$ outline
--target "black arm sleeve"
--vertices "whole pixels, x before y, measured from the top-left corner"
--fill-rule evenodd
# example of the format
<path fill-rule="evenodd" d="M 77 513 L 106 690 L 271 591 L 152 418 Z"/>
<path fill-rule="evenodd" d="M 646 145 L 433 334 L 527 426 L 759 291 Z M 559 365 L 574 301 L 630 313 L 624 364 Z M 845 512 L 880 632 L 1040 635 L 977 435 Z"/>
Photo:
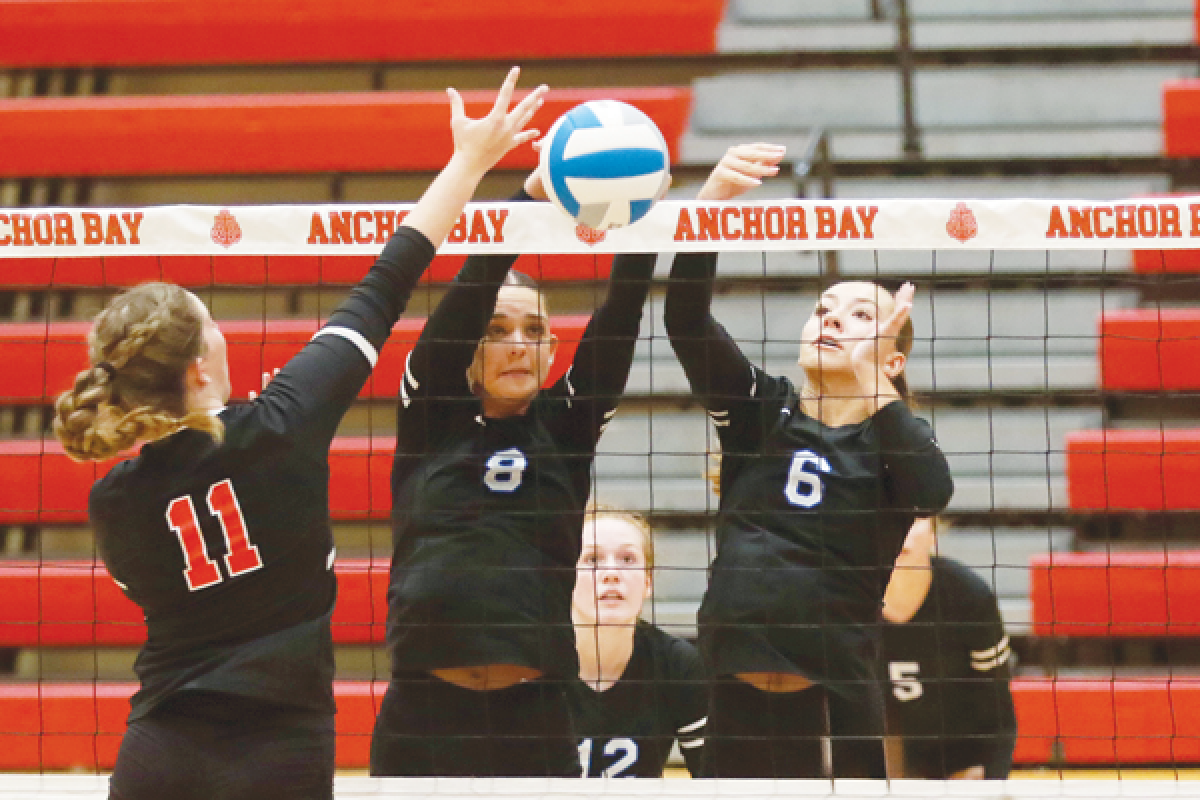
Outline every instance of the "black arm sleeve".
<path fill-rule="evenodd" d="M 644 305 L 652 281 L 656 258 L 653 254 L 616 255 L 605 301 L 593 314 L 584 332 L 569 371 L 554 389 L 571 397 L 576 416 L 585 419 L 572 430 L 586 439 L 578 444 L 586 449 L 593 447 L 624 391 L 638 338 Z"/>
<path fill-rule="evenodd" d="M 962 640 L 966 650 L 967 667 L 963 670 L 973 677 L 954 704 L 965 711 L 964 720 L 976 734 L 981 734 L 978 763 L 984 766 L 986 779 L 1005 779 L 1011 768 L 1017 733 L 1016 715 L 1010 686 L 1013 662 L 1011 646 L 1005 630 L 995 595 L 987 584 L 976 575 L 964 573 L 963 589 L 959 594 L 959 601 L 971 609 L 967 617 L 974 622 L 963 630 Z"/>
<path fill-rule="evenodd" d="M 256 401 L 261 423 L 266 430 L 286 435 L 298 431 L 308 438 L 329 444 L 345 411 L 357 396 L 370 374 L 378 355 L 407 303 L 416 284 L 435 254 L 435 248 L 423 234 L 414 229 L 402 226 L 391 238 L 369 272 L 331 316 L 312 341 L 285 365 Z"/>
<path fill-rule="evenodd" d="M 707 719 L 709 707 L 708 686 L 701 658 L 695 648 L 688 642 L 676 639 L 672 641 L 673 649 L 670 660 L 672 668 L 670 679 L 674 697 L 672 722 L 679 747 L 692 778 L 708 777 L 705 770 L 704 747 L 707 734 Z"/>
<path fill-rule="evenodd" d="M 914 416 L 903 401 L 893 401 L 874 415 L 873 420 L 879 438 L 880 452 L 891 499 L 897 509 L 910 511 L 922 517 L 937 515 L 947 506 L 953 493 L 953 485 L 947 461 L 936 441 L 928 423 Z"/>
<path fill-rule="evenodd" d="M 710 314 L 717 260 L 716 253 L 677 254 L 671 268 L 664 312 L 664 325 L 672 346 L 685 372 L 692 390 L 708 410 L 727 410 L 730 401 L 750 396 L 756 383 L 755 369 L 726 330 Z"/>

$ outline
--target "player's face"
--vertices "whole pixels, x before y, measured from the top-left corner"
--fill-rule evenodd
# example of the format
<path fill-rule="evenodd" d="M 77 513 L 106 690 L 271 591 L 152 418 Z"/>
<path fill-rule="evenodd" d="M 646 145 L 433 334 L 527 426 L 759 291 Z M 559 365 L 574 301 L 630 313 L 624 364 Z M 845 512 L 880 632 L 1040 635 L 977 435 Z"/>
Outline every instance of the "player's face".
<path fill-rule="evenodd" d="M 550 333 L 549 324 L 540 292 L 527 287 L 505 286 L 498 294 L 494 313 L 478 349 L 471 370 L 472 380 L 481 388 L 485 411 L 491 416 L 502 416 L 523 413 L 541 387 L 552 363 L 558 340 Z"/>
<path fill-rule="evenodd" d="M 629 521 L 618 518 L 600 516 L 595 518 L 590 517 L 584 527 L 583 547 L 577 567 L 577 580 L 573 598 L 573 617 L 576 624 L 633 625 L 640 614 L 645 600 L 651 590 L 651 577 L 647 568 L 643 532 Z"/>
<path fill-rule="evenodd" d="M 813 313 L 803 328 L 798 364 L 811 374 L 852 371 L 851 352 L 856 344 L 864 340 L 875 340 L 878 336 L 878 326 L 894 312 L 894 298 L 885 290 L 870 282 L 844 282 L 829 287 L 819 298 Z M 895 351 L 895 342 L 891 338 L 878 342 L 880 361 Z"/>
<path fill-rule="evenodd" d="M 199 360 L 199 367 L 212 380 L 214 389 L 223 403 L 227 403 L 231 394 L 231 383 L 226 342 L 222 332 L 213 320 L 206 306 L 193 294 L 192 297 L 201 311 L 203 320 L 203 336 L 206 348 Z"/>

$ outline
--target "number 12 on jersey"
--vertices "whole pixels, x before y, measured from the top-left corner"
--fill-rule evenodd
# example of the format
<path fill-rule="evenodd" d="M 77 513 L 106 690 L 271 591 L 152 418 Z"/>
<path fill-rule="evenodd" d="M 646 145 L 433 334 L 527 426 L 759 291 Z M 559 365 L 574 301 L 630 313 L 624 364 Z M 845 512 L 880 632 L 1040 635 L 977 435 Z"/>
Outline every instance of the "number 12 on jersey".
<path fill-rule="evenodd" d="M 263 567 L 257 546 L 251 544 L 243 515 L 231 481 L 227 479 L 211 485 L 207 494 L 207 503 L 210 513 L 217 517 L 227 545 L 224 559 L 230 577 L 235 577 Z M 173 499 L 167 507 L 166 516 L 168 523 L 177 536 L 187 565 L 183 572 L 189 591 L 197 591 L 218 584 L 224 580 L 216 563 L 209 557 L 197 514 L 189 494 Z"/>

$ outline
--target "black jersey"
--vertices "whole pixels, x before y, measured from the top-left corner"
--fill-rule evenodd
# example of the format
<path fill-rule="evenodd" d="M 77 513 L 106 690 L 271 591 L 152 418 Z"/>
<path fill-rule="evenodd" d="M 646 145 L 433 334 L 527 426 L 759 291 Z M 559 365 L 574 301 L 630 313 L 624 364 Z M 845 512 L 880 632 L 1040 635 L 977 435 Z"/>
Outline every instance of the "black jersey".
<path fill-rule="evenodd" d="M 904 402 L 892 402 L 861 423 L 831 428 L 805 414 L 796 391 L 788 379 L 769 375 L 751 364 L 709 312 L 717 257 L 711 254 L 677 255 L 672 270 L 665 315 L 668 334 L 691 385 L 716 427 L 722 448 L 720 505 L 716 525 L 717 553 L 699 617 L 701 654 L 716 676 L 742 672 L 800 673 L 837 691 L 853 692 L 855 682 L 874 680 L 880 603 L 895 559 L 916 516 L 931 516 L 948 504 L 953 489 L 947 465 L 928 424 L 912 415 Z"/>
<path fill-rule="evenodd" d="M 330 620 L 336 592 L 328 501 L 328 449 L 342 416 L 361 390 L 415 283 L 435 253 L 423 234 L 403 226 L 393 237 L 370 272 L 308 345 L 295 356 L 252 403 L 229 406 L 219 412 L 226 431 L 219 445 L 208 434 L 188 429 L 144 446 L 139 455 L 120 464 L 92 487 L 89 510 L 100 552 L 111 575 L 145 614 L 148 637 L 135 665 L 142 687 L 132 700 L 132 719 L 141 718 L 179 690 L 208 690 L 257 698 L 282 705 L 333 712 L 333 659 Z"/>
<path fill-rule="evenodd" d="M 661 777 L 674 741 L 678 741 L 687 766 L 694 777 L 702 777 L 702 757 L 708 709 L 708 692 L 700 656 L 691 644 L 644 622 L 639 622 L 634 633 L 634 644 L 631 658 L 619 680 L 606 690 L 597 691 L 582 681 L 573 681 L 568 691 L 574 727 L 580 739 L 580 758 L 584 777 Z"/>
<path fill-rule="evenodd" d="M 492 315 L 499 289 L 515 256 L 470 257 L 426 324 L 407 364 L 398 405 L 397 447 L 392 475 L 394 546 L 389 593 L 389 642 L 395 670 L 419 670 L 503 663 L 533 667 L 549 675 L 572 676 L 578 674 L 570 607 L 596 444 L 624 389 L 655 262 L 652 254 L 616 257 L 606 300 L 589 321 L 570 369 L 551 388 L 540 391 L 524 415 L 485 419 L 479 399 L 472 393 L 465 374 Z"/>
<path fill-rule="evenodd" d="M 931 588 L 922 606 L 908 623 L 886 625 L 884 632 L 884 650 L 891 687 L 887 695 L 892 732 L 903 736 L 907 777 L 942 778 L 971 766 L 984 765 L 987 779 L 1004 779 L 1009 773 L 1016 736 L 1016 721 L 1009 683 L 1011 676 L 1011 651 L 994 595 L 986 583 L 968 567 L 950 558 L 934 557 Z"/>

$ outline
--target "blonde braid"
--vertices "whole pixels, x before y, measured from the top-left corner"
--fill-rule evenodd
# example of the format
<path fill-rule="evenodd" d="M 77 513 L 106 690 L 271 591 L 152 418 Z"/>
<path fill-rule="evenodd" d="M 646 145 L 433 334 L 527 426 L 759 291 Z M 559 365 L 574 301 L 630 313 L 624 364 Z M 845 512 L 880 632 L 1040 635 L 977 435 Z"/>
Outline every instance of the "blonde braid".
<path fill-rule="evenodd" d="M 78 374 L 73 387 L 58 398 L 53 429 L 69 456 L 77 460 L 104 460 L 130 448 L 139 440 L 153 441 L 187 427 L 206 431 L 219 440 L 224 432 L 220 419 L 205 412 L 187 412 L 183 379 L 189 362 L 204 354 L 203 319 L 189 293 L 174 284 L 147 283 L 116 296 L 96 318 L 89 336 L 89 355 L 92 365 Z"/>

